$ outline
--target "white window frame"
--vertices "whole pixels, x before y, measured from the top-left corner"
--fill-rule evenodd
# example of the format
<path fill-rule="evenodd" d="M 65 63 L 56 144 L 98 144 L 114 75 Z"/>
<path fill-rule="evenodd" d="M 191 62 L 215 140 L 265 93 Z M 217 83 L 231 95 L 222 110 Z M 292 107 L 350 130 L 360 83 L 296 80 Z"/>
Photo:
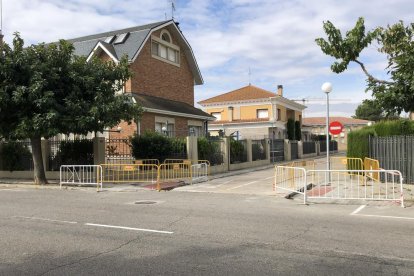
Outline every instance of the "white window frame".
<path fill-rule="evenodd" d="M 266 107 L 266 109 L 256 109 L 256 118 L 260 119 L 265 118 L 269 118 L 269 111 Z"/>
<path fill-rule="evenodd" d="M 180 47 L 171 43 L 169 43 L 163 40 L 159 37 L 153 35 L 152 37 L 151 35 L 151 54 L 153 58 L 157 59 L 175 66 L 180 67 Z M 161 57 L 160 52 L 160 46 L 162 46 L 166 48 L 166 57 Z M 174 54 L 174 60 L 172 60 L 169 57 L 170 52 Z M 157 52 L 154 51 L 154 43 L 158 44 L 157 48 Z"/>

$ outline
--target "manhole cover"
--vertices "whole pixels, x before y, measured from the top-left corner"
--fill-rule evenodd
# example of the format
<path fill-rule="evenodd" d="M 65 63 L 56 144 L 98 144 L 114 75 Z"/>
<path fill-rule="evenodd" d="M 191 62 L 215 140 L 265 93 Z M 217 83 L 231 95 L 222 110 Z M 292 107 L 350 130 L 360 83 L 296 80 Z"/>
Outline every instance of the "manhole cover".
<path fill-rule="evenodd" d="M 146 205 L 155 204 L 159 202 L 154 201 L 140 200 L 142 201 L 135 201 L 134 204 L 141 205 Z"/>

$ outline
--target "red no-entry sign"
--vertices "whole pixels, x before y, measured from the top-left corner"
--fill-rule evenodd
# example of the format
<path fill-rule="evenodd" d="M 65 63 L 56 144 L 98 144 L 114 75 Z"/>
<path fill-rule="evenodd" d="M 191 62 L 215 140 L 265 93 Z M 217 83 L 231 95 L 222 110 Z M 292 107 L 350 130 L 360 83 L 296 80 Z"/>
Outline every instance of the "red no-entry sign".
<path fill-rule="evenodd" d="M 329 132 L 333 135 L 337 135 L 341 133 L 343 129 L 343 125 L 339 122 L 338 121 L 334 121 L 330 123 L 329 128 Z"/>

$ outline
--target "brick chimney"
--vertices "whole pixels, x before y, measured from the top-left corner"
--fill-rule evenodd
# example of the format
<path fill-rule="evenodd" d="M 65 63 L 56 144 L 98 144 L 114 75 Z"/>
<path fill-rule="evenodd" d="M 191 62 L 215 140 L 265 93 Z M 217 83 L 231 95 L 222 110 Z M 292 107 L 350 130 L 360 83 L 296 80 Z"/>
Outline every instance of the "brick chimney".
<path fill-rule="evenodd" d="M 277 95 L 282 97 L 283 95 L 283 85 L 278 85 L 277 88 Z"/>

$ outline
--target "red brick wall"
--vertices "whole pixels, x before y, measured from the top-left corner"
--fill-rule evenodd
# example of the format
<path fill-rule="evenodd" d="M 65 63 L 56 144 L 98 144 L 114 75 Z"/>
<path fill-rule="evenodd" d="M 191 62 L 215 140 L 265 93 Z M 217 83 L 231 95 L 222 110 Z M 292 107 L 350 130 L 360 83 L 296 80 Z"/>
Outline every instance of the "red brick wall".
<path fill-rule="evenodd" d="M 144 46 L 135 62 L 130 65 L 130 69 L 134 74 L 130 81 L 126 83 L 126 92 L 136 92 L 177 101 L 185 102 L 191 105 L 194 105 L 194 78 L 190 69 L 186 58 L 184 54 L 184 50 L 183 45 L 179 45 L 177 39 L 173 37 L 173 32 L 170 31 L 173 44 L 180 46 L 180 67 L 161 61 L 152 57 L 151 52 L 151 39 L 148 40 Z M 152 34 L 158 38 L 162 30 L 158 30 Z"/>
<path fill-rule="evenodd" d="M 132 123 L 128 125 L 128 123 L 124 121 L 121 121 L 121 123 L 113 128 L 111 130 L 109 133 L 109 137 L 113 139 L 122 138 L 127 138 L 134 135 L 137 131 L 137 124 L 133 122 Z M 113 131 L 117 131 L 118 126 L 122 127 L 121 128 L 121 132 L 115 132 Z"/>

